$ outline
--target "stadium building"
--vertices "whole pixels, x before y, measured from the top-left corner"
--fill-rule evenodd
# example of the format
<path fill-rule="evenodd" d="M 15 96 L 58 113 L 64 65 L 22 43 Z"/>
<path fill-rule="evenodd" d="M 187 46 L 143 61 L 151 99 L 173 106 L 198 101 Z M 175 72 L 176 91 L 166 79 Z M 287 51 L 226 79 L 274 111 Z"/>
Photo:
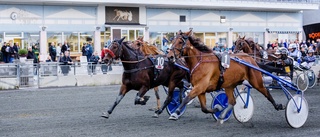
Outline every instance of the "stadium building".
<path fill-rule="evenodd" d="M 216 43 L 227 44 L 230 48 L 234 40 L 241 36 L 252 37 L 254 41 L 262 45 L 266 45 L 269 41 L 282 40 L 286 39 L 290 40 L 303 39 L 303 15 L 304 11 L 310 11 L 319 9 L 319 0 L 208 0 L 139 0 L 137 1 L 129 0 L 27 0 L 23 1 L 19 0 L 0 0 L 0 43 L 10 41 L 19 42 L 22 48 L 30 46 L 36 43 L 40 43 L 40 55 L 48 54 L 48 46 L 50 42 L 61 43 L 67 40 L 71 47 L 72 55 L 77 56 L 81 53 L 81 48 L 87 37 L 92 37 L 94 44 L 94 50 L 99 52 L 109 39 L 119 38 L 126 36 L 128 40 L 134 40 L 143 35 L 144 39 L 161 46 L 162 44 L 162 38 L 165 34 L 169 38 L 174 36 L 178 30 L 187 31 L 192 27 L 196 36 L 201 38 L 208 46 L 213 47 Z"/>

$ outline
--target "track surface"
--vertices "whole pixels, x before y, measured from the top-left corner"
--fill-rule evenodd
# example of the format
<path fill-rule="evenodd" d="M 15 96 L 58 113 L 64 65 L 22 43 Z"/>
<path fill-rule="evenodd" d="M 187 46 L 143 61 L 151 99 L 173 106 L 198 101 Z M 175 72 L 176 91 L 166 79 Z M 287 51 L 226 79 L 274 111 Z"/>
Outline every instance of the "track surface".
<path fill-rule="evenodd" d="M 112 85 L 114 86 L 92 87 L 76 87 L 48 89 L 29 89 L 5 91 L 0 91 L 0 136 L 25 137 L 30 136 L 54 136 L 104 136 L 109 137 L 128 136 L 132 137 L 151 136 L 170 136 L 177 137 L 196 136 L 201 137 L 224 136 L 257 136 L 261 137 L 266 136 L 320 136 L 320 93 L 319 86 L 308 90 L 305 95 L 309 105 L 309 116 L 307 121 L 304 126 L 298 129 L 291 128 L 286 122 L 285 115 L 285 111 L 276 111 L 264 96 L 254 90 L 252 93 L 255 105 L 255 109 L 253 117 L 248 123 L 242 124 L 237 122 L 232 116 L 230 120 L 221 125 L 217 124 L 211 115 L 203 113 L 200 108 L 196 108 L 193 104 L 189 105 L 185 114 L 177 121 L 169 121 L 167 112 L 162 113 L 159 118 L 152 118 L 153 112 L 148 110 L 156 105 L 153 89 L 146 94 L 152 96 L 145 106 L 134 106 L 134 98 L 137 92 L 135 91 L 130 91 L 115 109 L 108 120 L 100 117 L 102 112 L 107 110 L 111 104 L 115 101 L 120 85 Z M 285 95 L 280 90 L 272 90 L 271 93 L 277 102 L 280 102 L 286 105 L 287 101 Z M 210 106 L 212 99 L 209 93 L 207 96 L 207 106 Z M 165 94 L 161 87 L 161 102 L 164 102 Z"/>

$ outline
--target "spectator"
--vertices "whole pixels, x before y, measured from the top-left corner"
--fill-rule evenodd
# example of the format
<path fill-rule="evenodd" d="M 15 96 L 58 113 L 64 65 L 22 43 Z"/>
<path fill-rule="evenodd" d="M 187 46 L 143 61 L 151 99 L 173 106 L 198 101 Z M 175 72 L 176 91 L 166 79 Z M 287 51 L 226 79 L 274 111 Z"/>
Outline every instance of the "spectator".
<path fill-rule="evenodd" d="M 162 51 L 166 54 L 168 54 L 167 50 L 168 48 L 168 43 L 167 42 L 163 44 L 165 45 L 162 46 Z"/>
<path fill-rule="evenodd" d="M 34 63 L 39 63 L 39 50 L 37 45 L 38 44 L 34 45 L 33 49 L 34 57 Z"/>
<path fill-rule="evenodd" d="M 54 46 L 54 42 L 51 42 L 51 44 L 49 48 L 49 55 L 50 55 L 52 60 L 55 62 L 56 60 L 56 53 L 57 55 L 55 44 Z"/>
<path fill-rule="evenodd" d="M 1 48 L 2 55 L 3 61 L 4 63 L 8 63 L 7 60 L 7 54 L 6 49 L 7 45 L 6 47 L 6 42 L 4 42 L 3 46 Z"/>
<path fill-rule="evenodd" d="M 70 70 L 70 66 L 68 66 L 72 64 L 72 60 L 69 55 L 69 51 L 65 51 L 63 57 L 61 57 L 59 61 L 60 63 L 61 70 L 64 75 L 64 76 L 68 75 L 68 74 Z"/>
<path fill-rule="evenodd" d="M 169 43 L 169 41 L 166 36 L 167 35 L 163 35 L 162 44 L 164 47 L 165 43 Z"/>
<path fill-rule="evenodd" d="M 34 59 L 34 52 L 32 51 L 32 47 L 28 47 L 28 50 L 27 59 Z"/>
<path fill-rule="evenodd" d="M 88 44 L 84 43 L 83 42 L 82 51 L 82 56 L 86 56 L 86 45 Z"/>
<path fill-rule="evenodd" d="M 93 50 L 91 43 L 91 41 L 89 41 L 88 44 L 87 44 L 85 49 L 87 58 L 87 62 L 89 62 L 90 57 L 92 56 Z"/>
<path fill-rule="evenodd" d="M 268 50 L 273 48 L 272 45 L 270 41 L 268 41 L 267 47 L 267 51 Z"/>
<path fill-rule="evenodd" d="M 58 61 L 60 58 L 61 52 L 61 48 L 62 44 L 60 43 L 59 42 L 56 48 L 56 55 Z"/>
<path fill-rule="evenodd" d="M 70 47 L 68 43 L 67 42 L 66 40 L 64 43 L 64 46 L 63 44 L 61 48 L 61 52 L 63 55 L 65 51 L 69 51 L 70 53 Z"/>
<path fill-rule="evenodd" d="M 9 46 L 7 47 L 8 51 L 8 53 L 9 63 L 13 63 L 13 62 L 15 58 L 15 51 L 14 51 L 12 42 L 9 42 Z"/>
<path fill-rule="evenodd" d="M 89 58 L 91 59 L 89 59 L 92 64 L 88 66 L 92 67 L 88 70 L 91 70 L 89 71 L 89 75 L 92 73 L 94 76 L 96 73 L 96 66 L 98 63 L 100 59 L 99 54 L 98 56 L 98 52 L 96 52 Z"/>
<path fill-rule="evenodd" d="M 45 61 L 46 62 L 52 62 L 52 60 L 50 56 L 49 55 Z"/>
<path fill-rule="evenodd" d="M 17 41 L 15 44 L 14 42 L 13 49 L 15 54 L 14 58 L 17 59 L 19 59 L 18 50 L 19 52 L 19 44 Z"/>

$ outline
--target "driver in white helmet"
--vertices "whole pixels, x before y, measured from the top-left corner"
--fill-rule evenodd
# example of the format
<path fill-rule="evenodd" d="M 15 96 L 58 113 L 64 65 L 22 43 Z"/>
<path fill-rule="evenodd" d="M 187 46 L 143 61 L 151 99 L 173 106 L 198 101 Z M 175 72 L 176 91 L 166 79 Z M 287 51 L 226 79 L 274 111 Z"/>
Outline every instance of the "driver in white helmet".
<path fill-rule="evenodd" d="M 289 52 L 289 57 L 290 55 L 293 59 L 294 57 L 294 60 L 298 61 L 300 63 L 298 60 L 302 59 L 301 58 L 301 52 L 297 49 L 297 45 L 295 44 L 290 44 L 288 48 Z"/>

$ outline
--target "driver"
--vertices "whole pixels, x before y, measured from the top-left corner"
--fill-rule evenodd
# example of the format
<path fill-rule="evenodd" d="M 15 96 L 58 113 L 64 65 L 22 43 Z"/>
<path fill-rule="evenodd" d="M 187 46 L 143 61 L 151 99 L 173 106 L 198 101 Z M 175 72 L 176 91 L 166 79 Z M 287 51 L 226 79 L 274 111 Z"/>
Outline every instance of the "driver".
<path fill-rule="evenodd" d="M 309 49 L 308 52 L 307 56 L 303 57 L 302 60 L 303 64 L 302 62 L 301 65 L 303 68 L 310 69 L 311 67 L 314 63 L 316 59 L 315 55 L 314 54 L 315 51 L 313 49 Z"/>
<path fill-rule="evenodd" d="M 288 48 L 290 52 L 289 51 L 289 56 L 291 56 L 296 62 L 297 60 L 299 64 L 301 61 L 301 52 L 297 49 L 297 45 L 295 44 L 290 44 Z"/>

